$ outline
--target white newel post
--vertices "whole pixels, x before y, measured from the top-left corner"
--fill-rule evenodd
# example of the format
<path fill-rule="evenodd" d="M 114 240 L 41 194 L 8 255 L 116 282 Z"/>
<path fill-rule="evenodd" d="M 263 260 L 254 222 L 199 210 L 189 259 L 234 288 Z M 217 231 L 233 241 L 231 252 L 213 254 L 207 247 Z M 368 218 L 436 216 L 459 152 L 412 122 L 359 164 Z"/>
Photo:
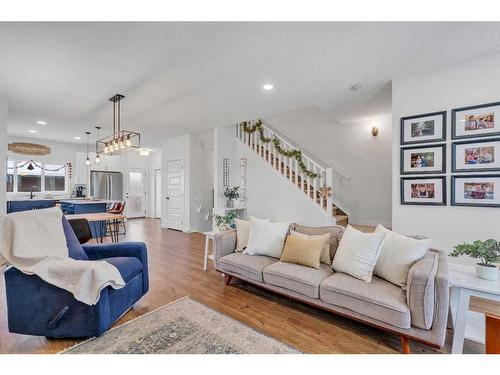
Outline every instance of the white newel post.
<path fill-rule="evenodd" d="M 331 218 L 332 224 L 333 222 L 333 195 L 336 191 L 333 191 L 333 173 L 332 168 L 326 168 L 326 180 L 325 182 L 327 186 L 332 187 L 332 194 L 331 196 L 327 196 L 327 206 L 326 211 L 329 218 Z"/>

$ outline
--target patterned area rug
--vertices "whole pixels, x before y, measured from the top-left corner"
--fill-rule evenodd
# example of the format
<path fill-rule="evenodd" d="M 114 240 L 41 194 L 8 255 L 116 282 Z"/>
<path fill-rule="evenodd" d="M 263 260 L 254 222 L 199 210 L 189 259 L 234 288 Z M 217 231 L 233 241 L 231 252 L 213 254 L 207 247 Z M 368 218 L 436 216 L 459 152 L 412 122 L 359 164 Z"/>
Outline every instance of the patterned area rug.
<path fill-rule="evenodd" d="M 295 354 L 300 353 L 289 346 L 262 334 L 218 312 L 189 298 L 185 297 L 113 329 L 99 337 L 91 339 L 76 345 L 62 352 L 72 354 L 202 354 Z"/>

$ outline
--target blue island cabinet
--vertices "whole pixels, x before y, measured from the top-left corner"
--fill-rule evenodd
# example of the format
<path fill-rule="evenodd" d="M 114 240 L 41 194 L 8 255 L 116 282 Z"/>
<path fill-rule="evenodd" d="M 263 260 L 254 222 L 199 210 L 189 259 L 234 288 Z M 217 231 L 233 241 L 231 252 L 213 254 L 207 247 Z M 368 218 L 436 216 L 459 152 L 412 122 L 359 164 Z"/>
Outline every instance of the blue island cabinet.
<path fill-rule="evenodd" d="M 102 213 L 106 212 L 107 206 L 107 202 L 99 201 L 95 202 L 91 201 L 67 200 L 63 200 L 60 202 L 63 213 L 67 215 L 78 214 Z M 95 222 L 89 222 L 90 230 L 91 228 L 92 238 L 101 238 L 106 236 L 106 221 L 97 221 Z"/>
<path fill-rule="evenodd" d="M 55 206 L 55 200 L 43 199 L 44 200 L 36 199 L 27 199 L 25 200 L 13 200 L 7 201 L 7 214 L 12 213 L 31 210 L 40 209 L 50 208 Z"/>

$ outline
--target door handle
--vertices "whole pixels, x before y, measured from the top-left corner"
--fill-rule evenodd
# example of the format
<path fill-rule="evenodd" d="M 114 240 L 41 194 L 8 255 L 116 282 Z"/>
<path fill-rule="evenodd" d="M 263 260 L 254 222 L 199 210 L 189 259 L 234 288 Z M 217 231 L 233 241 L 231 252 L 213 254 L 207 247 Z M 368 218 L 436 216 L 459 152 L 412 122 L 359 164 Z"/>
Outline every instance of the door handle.
<path fill-rule="evenodd" d="M 167 197 L 165 198 L 168 200 L 171 198 Z"/>

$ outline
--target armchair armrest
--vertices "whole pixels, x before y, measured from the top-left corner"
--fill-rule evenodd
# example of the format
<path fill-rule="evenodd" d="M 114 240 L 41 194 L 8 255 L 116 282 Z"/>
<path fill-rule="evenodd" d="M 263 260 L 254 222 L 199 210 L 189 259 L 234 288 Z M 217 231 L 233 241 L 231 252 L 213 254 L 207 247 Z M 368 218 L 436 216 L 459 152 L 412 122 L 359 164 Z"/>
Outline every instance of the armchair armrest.
<path fill-rule="evenodd" d="M 135 257 L 143 264 L 143 292 L 146 293 L 149 289 L 148 269 L 147 248 L 144 242 L 122 242 L 124 243 L 90 244 L 86 244 L 82 246 L 90 260 L 98 260 L 106 258 L 119 257 Z"/>
<path fill-rule="evenodd" d="M 223 257 L 232 253 L 234 253 L 236 246 L 236 230 L 227 230 L 229 231 L 218 232 L 214 237 L 214 258 L 216 269 L 220 271 L 219 264 L 219 260 Z"/>

